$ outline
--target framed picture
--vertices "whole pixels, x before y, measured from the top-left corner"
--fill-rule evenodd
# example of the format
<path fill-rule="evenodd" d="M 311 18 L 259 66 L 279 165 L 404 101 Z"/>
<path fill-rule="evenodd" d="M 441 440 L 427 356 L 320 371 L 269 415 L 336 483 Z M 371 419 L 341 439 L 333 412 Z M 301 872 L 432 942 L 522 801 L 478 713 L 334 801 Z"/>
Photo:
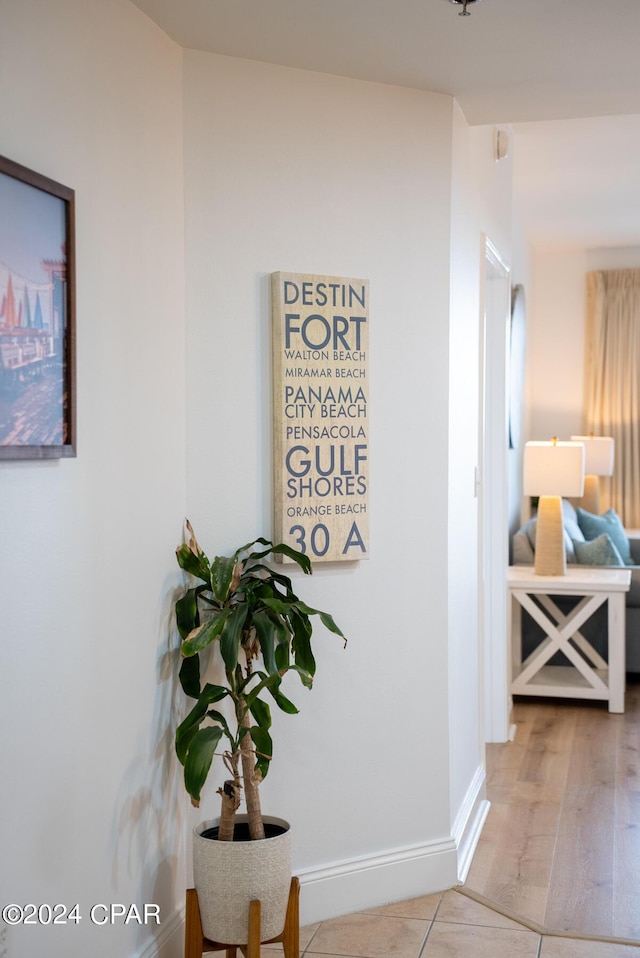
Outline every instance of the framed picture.
<path fill-rule="evenodd" d="M 0 156 L 0 459 L 46 459 L 76 456 L 75 308 L 74 190 Z"/>

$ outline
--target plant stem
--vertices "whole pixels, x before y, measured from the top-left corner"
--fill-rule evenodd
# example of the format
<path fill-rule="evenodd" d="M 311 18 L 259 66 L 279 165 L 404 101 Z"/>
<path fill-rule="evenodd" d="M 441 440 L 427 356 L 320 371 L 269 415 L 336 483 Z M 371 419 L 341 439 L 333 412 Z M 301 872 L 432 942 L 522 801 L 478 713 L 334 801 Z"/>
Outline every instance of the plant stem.
<path fill-rule="evenodd" d="M 255 772 L 255 749 L 249 731 L 244 734 L 241 743 L 241 752 L 242 768 L 250 838 L 254 840 L 264 839 L 265 835 L 261 812 L 259 790 L 259 781 Z M 242 726 L 248 730 L 251 726 L 251 720 L 249 710 L 245 708 L 240 721 Z"/>
<path fill-rule="evenodd" d="M 234 837 L 235 815 L 240 803 L 241 786 L 238 768 L 239 757 L 237 752 L 230 756 L 229 763 L 234 779 L 225 781 L 223 787 L 217 790 L 221 797 L 221 810 L 218 837 L 218 841 L 233 841 Z"/>

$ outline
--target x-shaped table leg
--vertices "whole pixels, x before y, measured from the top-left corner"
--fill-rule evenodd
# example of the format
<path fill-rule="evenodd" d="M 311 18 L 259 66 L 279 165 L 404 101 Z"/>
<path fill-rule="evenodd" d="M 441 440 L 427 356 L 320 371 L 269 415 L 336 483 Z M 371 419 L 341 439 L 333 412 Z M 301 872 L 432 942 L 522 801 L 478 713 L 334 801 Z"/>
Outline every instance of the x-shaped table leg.
<path fill-rule="evenodd" d="M 536 604 L 525 590 L 516 590 L 511 594 L 542 628 L 547 637 L 531 654 L 523 665 L 522 670 L 513 685 L 513 691 L 517 692 L 519 686 L 526 686 L 531 679 L 549 660 L 557 652 L 562 652 L 593 689 L 606 692 L 608 688 L 606 684 L 571 643 L 571 639 L 578 636 L 577 643 L 581 646 L 586 643 L 592 654 L 587 653 L 593 665 L 600 664 L 592 658 L 596 655 L 606 669 L 606 664 L 578 631 L 608 597 L 602 593 L 584 596 L 566 616 L 559 612 L 555 603 L 547 597 L 548 601 L 544 603 L 546 611 Z M 558 622 L 554 622 L 549 613 L 557 616 Z"/>

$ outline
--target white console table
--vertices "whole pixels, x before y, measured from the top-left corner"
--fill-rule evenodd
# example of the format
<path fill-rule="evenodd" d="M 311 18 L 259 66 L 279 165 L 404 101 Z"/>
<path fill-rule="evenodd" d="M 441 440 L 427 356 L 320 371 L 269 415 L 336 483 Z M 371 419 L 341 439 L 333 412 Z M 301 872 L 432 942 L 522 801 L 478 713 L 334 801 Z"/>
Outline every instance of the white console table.
<path fill-rule="evenodd" d="M 586 566 L 569 566 L 565 576 L 536 576 L 531 566 L 511 566 L 508 571 L 508 589 L 510 606 L 512 671 L 511 694 L 606 700 L 610 712 L 624 712 L 625 678 L 625 594 L 630 587 L 631 570 L 618 568 L 605 569 Z M 579 630 L 604 602 L 608 602 L 608 662 L 601 657 Z M 542 628 L 546 636 L 523 663 L 522 659 L 521 609 L 526 610 Z M 579 596 L 579 601 L 567 616 L 561 612 L 553 596 Z M 556 652 L 562 652 L 571 665 L 559 666 L 547 664 Z"/>

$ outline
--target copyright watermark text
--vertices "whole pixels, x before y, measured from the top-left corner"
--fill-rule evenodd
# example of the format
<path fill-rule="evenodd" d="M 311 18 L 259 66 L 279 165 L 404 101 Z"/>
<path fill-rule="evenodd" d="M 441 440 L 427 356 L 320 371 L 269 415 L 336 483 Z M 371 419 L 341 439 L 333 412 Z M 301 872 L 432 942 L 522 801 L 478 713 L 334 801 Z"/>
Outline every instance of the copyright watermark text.
<path fill-rule="evenodd" d="M 78 924 L 86 917 L 93 925 L 114 925 L 118 924 L 157 925 L 161 924 L 159 904 L 147 903 L 142 905 L 114 903 L 108 904 L 99 903 L 91 906 L 86 916 L 82 914 L 78 903 L 70 907 L 59 903 L 54 905 L 29 903 L 25 905 L 9 904 L 3 907 L 1 913 L 2 920 L 8 925 L 57 925 Z"/>

